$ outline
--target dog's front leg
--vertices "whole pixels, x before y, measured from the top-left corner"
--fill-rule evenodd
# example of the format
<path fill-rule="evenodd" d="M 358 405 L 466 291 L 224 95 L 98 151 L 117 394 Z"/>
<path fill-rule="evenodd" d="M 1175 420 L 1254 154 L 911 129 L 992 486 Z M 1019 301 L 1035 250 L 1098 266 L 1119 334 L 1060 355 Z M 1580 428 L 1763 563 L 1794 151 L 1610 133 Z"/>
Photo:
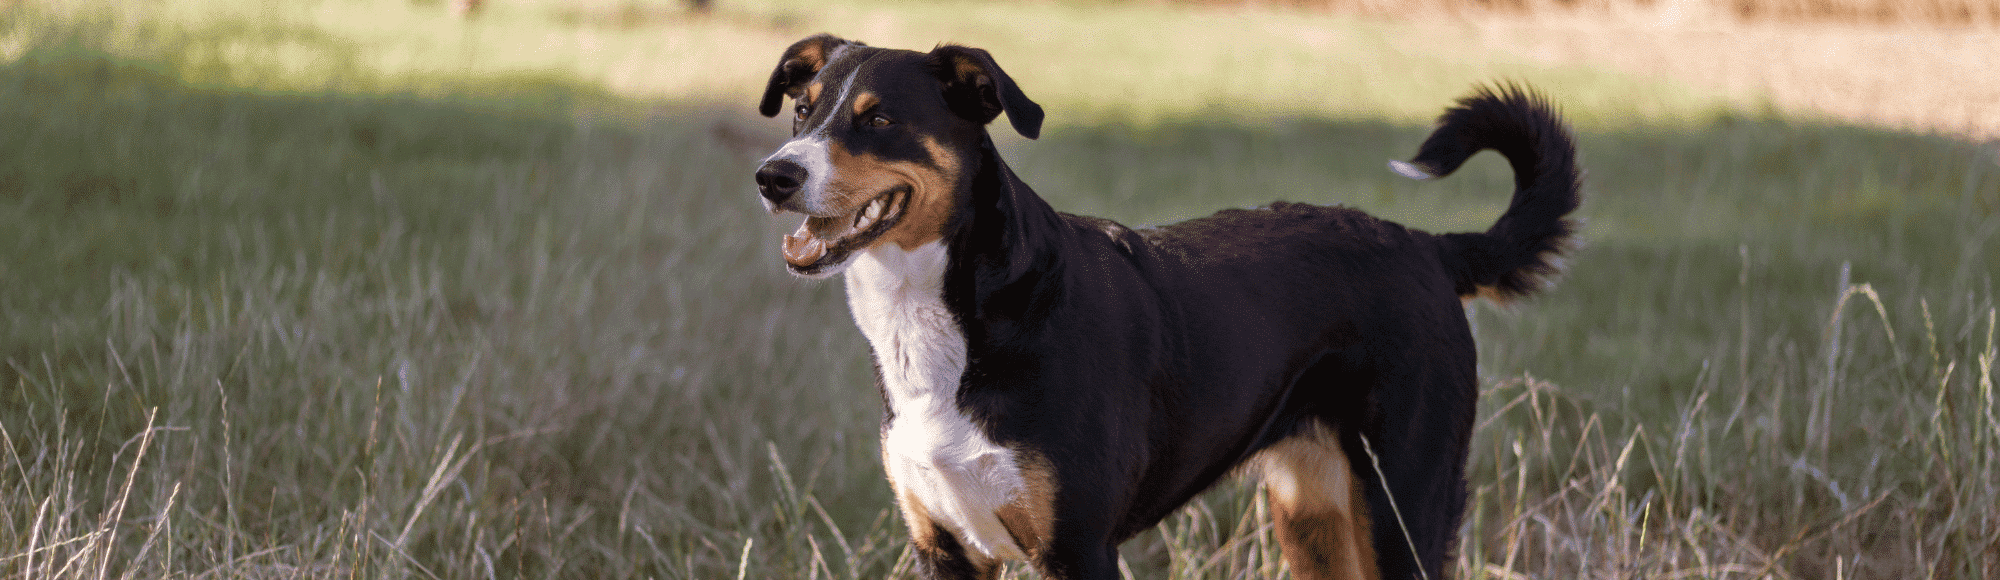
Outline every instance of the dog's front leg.
<path fill-rule="evenodd" d="M 929 580 L 995 580 L 1000 567 L 997 562 L 969 550 L 948 532 L 937 526 L 933 526 L 927 534 L 916 534 L 912 541 L 920 579 Z"/>
<path fill-rule="evenodd" d="M 926 580 L 995 580 L 1000 568 L 999 562 L 967 548 L 941 526 L 931 525 L 925 532 L 913 534 L 912 542 L 919 578 Z M 1058 540 L 1031 559 L 1044 580 L 1118 580 L 1122 577 L 1119 572 L 1115 545 L 1104 545 L 1094 542 L 1065 542 Z"/>
<path fill-rule="evenodd" d="M 1037 567 L 1044 577 L 1053 580 L 1117 580 L 1122 577 L 1119 571 L 1116 546 L 1081 543 L 1072 545 L 1067 543 L 1059 542 L 1050 546 L 1048 551 L 1037 561 Z"/>

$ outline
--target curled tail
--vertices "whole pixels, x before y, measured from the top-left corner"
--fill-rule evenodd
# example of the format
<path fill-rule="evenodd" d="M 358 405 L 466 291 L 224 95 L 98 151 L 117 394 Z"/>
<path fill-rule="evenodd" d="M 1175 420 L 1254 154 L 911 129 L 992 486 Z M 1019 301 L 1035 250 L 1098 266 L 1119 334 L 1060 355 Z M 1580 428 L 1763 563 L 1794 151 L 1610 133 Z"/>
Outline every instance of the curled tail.
<path fill-rule="evenodd" d="M 1494 88 L 1481 88 L 1446 111 L 1439 119 L 1439 125 L 1410 162 L 1390 161 L 1390 168 L 1416 180 L 1448 176 L 1478 151 L 1494 148 L 1509 161 L 1515 176 L 1515 190 L 1508 210 L 1485 233 L 1457 233 L 1440 236 L 1442 262 L 1453 275 L 1456 292 L 1464 298 L 1483 294 L 1500 301 L 1527 295 L 1543 287 L 1561 271 L 1560 258 L 1576 228 L 1575 222 L 1562 218 L 1579 206 L 1581 185 L 1573 136 L 1544 95 L 1513 84 Z"/>

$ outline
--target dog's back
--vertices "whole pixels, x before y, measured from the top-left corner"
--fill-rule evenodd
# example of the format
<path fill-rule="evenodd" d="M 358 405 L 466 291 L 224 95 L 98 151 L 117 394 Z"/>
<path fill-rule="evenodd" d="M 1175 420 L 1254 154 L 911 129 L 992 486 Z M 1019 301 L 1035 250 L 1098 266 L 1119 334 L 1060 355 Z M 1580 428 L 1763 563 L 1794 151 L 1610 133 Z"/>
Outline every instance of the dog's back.
<path fill-rule="evenodd" d="M 1573 137 L 1545 98 L 1516 86 L 1479 90 L 1448 110 L 1412 161 L 1390 163 L 1393 171 L 1424 180 L 1449 175 L 1478 151 L 1492 149 L 1504 154 L 1514 171 L 1516 185 L 1509 208 L 1486 232 L 1433 235 L 1342 208 L 1279 203 L 1264 211 L 1232 211 L 1159 229 L 1153 236 L 1162 247 L 1201 263 L 1207 279 L 1228 279 L 1253 295 L 1240 304 L 1271 304 L 1283 309 L 1260 312 L 1258 318 L 1288 327 L 1310 319 L 1328 350 L 1323 362 L 1307 367 L 1291 402 L 1332 425 L 1365 495 L 1379 571 L 1386 578 L 1407 578 L 1418 571 L 1441 579 L 1465 504 L 1464 469 L 1476 404 L 1476 356 L 1460 302 L 1478 296 L 1504 302 L 1541 290 L 1558 273 L 1576 225 L 1564 217 L 1579 206 L 1581 187 Z M 1299 459 L 1296 446 L 1276 445 L 1265 459 L 1266 471 L 1281 471 Z M 1287 295 L 1313 292 L 1313 299 Z"/>
<path fill-rule="evenodd" d="M 1124 506 L 1118 537 L 1148 528 L 1238 464 L 1250 459 L 1266 479 L 1325 489 L 1276 501 L 1281 535 L 1293 551 L 1340 544 L 1358 570 L 1404 579 L 1421 571 L 1440 578 L 1464 508 L 1464 467 L 1476 402 L 1476 353 L 1461 303 L 1479 295 L 1502 301 L 1530 294 L 1555 274 L 1575 224 L 1563 218 L 1580 203 L 1572 139 L 1543 98 L 1512 87 L 1480 91 L 1447 112 L 1414 161 L 1391 163 L 1398 173 L 1425 179 L 1447 175 L 1480 149 L 1498 149 L 1516 170 L 1516 189 L 1510 207 L 1488 232 L 1431 235 L 1348 208 L 1283 202 L 1150 228 L 1130 229 L 1100 218 L 1060 214 L 1062 226 L 1039 234 L 1063 248 L 1038 269 L 1079 273 L 1049 287 L 1063 298 L 1044 302 L 1037 317 L 1050 332 L 1035 339 L 1034 369 L 1063 376 L 1139 375 L 1139 381 L 1090 380 L 1099 397 L 1127 397 L 1112 407 L 1157 411 L 1098 415 L 1097 420 L 1129 422 L 1146 436 L 1139 484 L 1113 496 Z M 1351 485 L 1351 505 L 1332 505 L 1317 497 Z M 1329 514 L 1346 514 L 1348 532 L 1333 532 Z M 1090 358 L 1071 368 L 1060 362 L 1078 353 Z"/>

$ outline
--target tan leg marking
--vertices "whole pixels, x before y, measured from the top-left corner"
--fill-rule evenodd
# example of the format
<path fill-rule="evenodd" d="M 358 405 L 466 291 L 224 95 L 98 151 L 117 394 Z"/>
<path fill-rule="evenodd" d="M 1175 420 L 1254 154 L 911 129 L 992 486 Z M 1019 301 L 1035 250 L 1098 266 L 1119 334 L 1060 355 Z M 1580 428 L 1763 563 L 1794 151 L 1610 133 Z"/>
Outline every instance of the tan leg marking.
<path fill-rule="evenodd" d="M 944 551 L 940 545 L 941 526 L 930 517 L 928 511 L 914 493 L 902 489 L 891 475 L 888 480 L 896 496 L 899 510 L 909 531 L 912 545 L 918 552 L 934 557 L 944 557 Z M 961 545 L 960 555 L 970 561 L 977 570 L 978 580 L 996 580 L 999 570 L 999 563 Z"/>
<path fill-rule="evenodd" d="M 921 551 L 936 553 L 940 551 L 937 534 L 938 527 L 931 519 L 927 510 L 914 494 L 897 488 L 896 492 L 898 500 L 899 510 L 902 514 L 914 545 Z"/>
<path fill-rule="evenodd" d="M 939 542 L 942 531 L 939 525 L 931 519 L 926 509 L 915 495 L 897 488 L 897 494 L 899 507 L 911 535 L 912 544 L 917 551 L 934 558 L 942 558 L 946 556 Z M 961 544 L 957 556 L 965 558 L 976 570 L 977 577 L 981 580 L 993 580 L 998 577 L 999 563 Z"/>
<path fill-rule="evenodd" d="M 1053 511 L 1055 486 L 1052 468 L 1043 456 L 1032 451 L 1015 450 L 1020 474 L 1026 486 L 1013 502 L 1002 507 L 995 513 L 1016 543 L 1030 560 L 1038 558 L 1045 550 L 1053 536 Z"/>
<path fill-rule="evenodd" d="M 1257 461 L 1271 506 L 1276 531 L 1294 580 L 1377 579 L 1378 570 L 1371 538 L 1370 522 L 1360 481 L 1354 475 L 1349 461 L 1332 432 L 1320 426 L 1277 444 L 1259 454 Z"/>

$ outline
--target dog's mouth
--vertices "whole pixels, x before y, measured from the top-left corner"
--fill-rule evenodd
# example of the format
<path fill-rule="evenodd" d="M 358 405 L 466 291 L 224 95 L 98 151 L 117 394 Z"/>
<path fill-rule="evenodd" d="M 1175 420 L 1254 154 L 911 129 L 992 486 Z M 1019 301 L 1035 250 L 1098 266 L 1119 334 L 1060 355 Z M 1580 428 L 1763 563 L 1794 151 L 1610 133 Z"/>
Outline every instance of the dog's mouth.
<path fill-rule="evenodd" d="M 796 274 L 810 276 L 842 263 L 853 251 L 867 248 L 896 224 L 901 218 L 910 198 L 911 188 L 907 185 L 899 185 L 878 195 L 851 213 L 832 216 L 809 215 L 794 233 L 783 237 L 782 253 L 789 269 Z"/>

